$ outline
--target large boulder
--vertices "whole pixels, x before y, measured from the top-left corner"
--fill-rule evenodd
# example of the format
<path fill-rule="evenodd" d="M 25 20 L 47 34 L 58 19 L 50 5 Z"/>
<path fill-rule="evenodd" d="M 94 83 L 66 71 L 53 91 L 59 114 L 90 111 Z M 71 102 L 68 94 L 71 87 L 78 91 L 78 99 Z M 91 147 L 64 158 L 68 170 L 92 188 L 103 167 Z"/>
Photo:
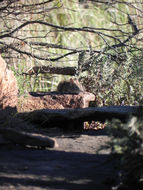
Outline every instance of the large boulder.
<path fill-rule="evenodd" d="M 0 110 L 3 110 L 7 108 L 16 108 L 17 104 L 17 100 L 18 92 L 17 82 L 15 77 L 12 71 L 10 71 L 7 67 L 6 63 L 1 56 L 0 54 Z"/>

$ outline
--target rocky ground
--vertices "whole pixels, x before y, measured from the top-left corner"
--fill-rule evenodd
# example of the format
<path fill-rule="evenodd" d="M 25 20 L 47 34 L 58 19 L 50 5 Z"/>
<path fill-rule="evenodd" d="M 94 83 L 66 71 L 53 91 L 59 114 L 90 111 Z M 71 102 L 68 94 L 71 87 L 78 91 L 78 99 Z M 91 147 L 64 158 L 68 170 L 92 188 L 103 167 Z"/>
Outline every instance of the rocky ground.
<path fill-rule="evenodd" d="M 106 133 L 106 129 L 95 131 L 85 131 L 81 133 L 64 133 L 53 128 L 52 131 L 44 131 L 44 133 L 51 137 L 55 139 L 58 145 L 54 148 L 41 150 L 29 147 L 23 147 L 16 145 L 0 145 L 0 190 L 67 190 L 85 190 L 83 189 L 93 190 L 97 189 L 102 190 L 106 190 L 111 189 L 111 186 L 114 186 L 118 178 L 118 167 L 119 161 L 115 158 L 110 155 L 110 149 L 105 148 L 99 151 L 98 151 L 101 145 L 106 145 L 110 139 Z"/>

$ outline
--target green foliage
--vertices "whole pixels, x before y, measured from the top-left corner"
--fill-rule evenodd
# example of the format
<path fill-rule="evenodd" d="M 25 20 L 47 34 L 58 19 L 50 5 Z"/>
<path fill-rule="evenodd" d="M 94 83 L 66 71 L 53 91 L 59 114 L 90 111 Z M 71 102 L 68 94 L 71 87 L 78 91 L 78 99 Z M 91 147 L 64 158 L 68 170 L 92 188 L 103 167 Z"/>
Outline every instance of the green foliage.
<path fill-rule="evenodd" d="M 109 146 L 111 149 L 113 154 L 114 153 L 120 154 L 121 159 L 121 163 L 120 167 L 121 171 L 121 177 L 120 175 L 121 184 L 118 186 L 126 187 L 125 189 L 135 188 L 140 189 L 141 185 L 143 186 L 142 182 L 143 178 L 143 118 L 141 117 L 132 117 L 129 121 L 128 123 L 124 124 L 119 121 L 120 120 L 114 120 L 109 124 L 109 128 L 108 128 L 111 139 Z"/>
<path fill-rule="evenodd" d="M 143 97 L 142 93 L 143 85 L 143 57 L 142 53 L 134 54 L 136 53 L 129 53 L 124 50 L 124 52 L 119 53 L 121 52 L 116 53 L 115 51 L 108 51 L 108 55 L 102 55 L 97 59 L 93 59 L 90 63 L 87 71 L 88 75 L 83 76 L 82 75 L 81 80 L 87 89 L 88 90 L 96 94 L 96 105 L 100 106 L 103 105 L 141 105 L 143 102 Z"/>
<path fill-rule="evenodd" d="M 36 7 L 30 5 L 34 5 L 32 0 L 26 1 L 19 1 L 13 4 L 15 8 L 13 14 L 11 10 L 6 14 L 2 15 L 0 19 L 1 27 L 1 35 L 5 31 L 9 30 L 11 31 L 25 22 L 30 21 L 43 21 L 54 25 L 72 28 L 87 29 L 93 29 L 94 32 L 83 31 L 79 30 L 65 30 L 40 24 L 31 24 L 26 26 L 10 37 L 2 39 L 2 41 L 9 45 L 13 44 L 18 45 L 17 49 L 28 52 L 30 52 L 35 55 L 50 59 L 45 61 L 36 59 L 32 56 L 19 54 L 12 50 L 5 54 L 5 57 L 9 57 L 11 58 L 7 61 L 11 66 L 15 72 L 19 86 L 20 94 L 22 94 L 26 91 L 47 91 L 55 89 L 58 82 L 65 77 L 57 76 L 51 79 L 51 75 L 44 76 L 40 75 L 36 76 L 24 76 L 20 75 L 20 72 L 26 72 L 33 66 L 45 65 L 58 66 L 77 66 L 78 60 L 78 53 L 74 53 L 56 61 L 52 61 L 50 60 L 72 52 L 77 51 L 85 50 L 89 53 L 85 61 L 89 61 L 89 66 L 87 63 L 85 74 L 81 73 L 80 78 L 89 91 L 96 93 L 96 105 L 142 104 L 142 95 L 141 90 L 143 86 L 142 81 L 143 62 L 142 53 L 138 52 L 135 56 L 134 49 L 142 48 L 142 30 L 141 30 L 139 34 L 129 40 L 125 45 L 125 47 L 117 48 L 110 48 L 114 45 L 121 43 L 133 34 L 133 28 L 128 22 L 128 15 L 133 16 L 133 20 L 138 28 L 142 29 L 142 15 L 139 14 L 143 8 L 143 4 L 139 2 L 132 5 L 132 1 L 130 0 L 126 4 L 126 1 L 108 1 L 108 3 L 92 1 L 81 1 L 75 0 L 71 1 L 67 0 L 56 0 L 45 4 L 41 4 L 45 0 L 37 0 L 36 3 L 40 5 Z M 36 45 L 33 43 L 46 43 L 54 45 L 64 46 L 66 48 L 56 48 L 45 46 Z M 3 42 L 0 46 L 3 46 Z M 136 16 L 134 20 L 134 15 Z"/>
<path fill-rule="evenodd" d="M 19 96 L 24 95 L 25 95 L 29 92 L 44 91 L 42 92 L 46 91 L 46 92 L 51 90 L 55 90 L 56 86 L 57 83 L 56 78 L 49 74 L 50 75 L 46 74 L 46 75 L 41 74 L 33 76 L 28 75 L 24 74 L 27 72 L 25 70 L 26 66 L 25 62 L 19 62 L 19 63 L 15 69 L 14 66 L 10 67 L 10 68 L 14 73 L 16 77 L 19 89 Z"/>

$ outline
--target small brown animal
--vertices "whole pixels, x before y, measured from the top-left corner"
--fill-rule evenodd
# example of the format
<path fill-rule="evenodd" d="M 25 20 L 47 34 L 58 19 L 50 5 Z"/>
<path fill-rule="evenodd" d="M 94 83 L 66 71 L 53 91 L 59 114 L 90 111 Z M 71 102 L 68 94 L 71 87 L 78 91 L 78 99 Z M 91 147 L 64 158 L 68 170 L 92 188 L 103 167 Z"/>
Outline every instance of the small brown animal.
<path fill-rule="evenodd" d="M 85 90 L 84 88 L 77 79 L 72 79 L 68 80 L 67 81 L 65 80 L 60 82 L 57 87 L 57 91 L 61 93 L 70 94 L 77 94 L 81 92 L 84 92 Z"/>

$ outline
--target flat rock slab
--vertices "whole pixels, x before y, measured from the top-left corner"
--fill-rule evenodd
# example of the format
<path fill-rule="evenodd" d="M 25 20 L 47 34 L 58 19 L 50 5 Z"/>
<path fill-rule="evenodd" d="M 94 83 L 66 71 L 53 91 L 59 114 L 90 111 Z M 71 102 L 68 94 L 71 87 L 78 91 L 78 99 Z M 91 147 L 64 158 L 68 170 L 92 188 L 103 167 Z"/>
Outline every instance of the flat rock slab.
<path fill-rule="evenodd" d="M 18 98 L 18 102 L 17 109 L 19 112 L 32 111 L 40 109 L 65 109 L 74 108 L 72 109 L 79 108 L 84 108 L 89 106 L 89 102 L 94 101 L 95 101 L 95 95 L 91 93 L 87 92 L 81 92 L 77 94 L 69 94 L 61 93 L 54 91 L 56 92 L 40 92 L 42 93 L 31 92 L 25 97 L 22 96 Z"/>
<path fill-rule="evenodd" d="M 91 122 L 93 121 L 97 121 L 104 122 L 107 120 L 111 120 L 115 118 L 120 120 L 123 122 L 127 122 L 130 116 L 139 116 L 143 111 L 143 106 L 105 106 L 101 107 L 90 107 L 86 108 L 68 109 L 47 109 L 37 110 L 30 112 L 19 113 L 18 116 L 35 124 L 41 124 L 39 125 L 46 128 L 51 127 L 57 127 L 62 128 L 68 131 L 75 130 L 82 130 L 83 128 L 83 123 L 87 121 Z"/>
<path fill-rule="evenodd" d="M 118 160 L 114 159 L 110 156 L 110 149 L 104 149 L 97 153 L 97 151 L 101 145 L 105 145 L 110 139 L 103 130 L 101 131 L 84 132 L 81 135 L 77 133 L 75 134 L 67 133 L 69 134 L 53 133 L 49 134 L 49 136 L 54 137 L 59 145 L 59 146 L 52 149 L 40 150 L 29 148 L 30 149 L 23 148 L 19 146 L 0 147 L 1 156 L 0 157 L 0 190 L 10 190 L 8 189 L 17 190 L 72 190 L 84 190 L 88 189 L 93 190 L 98 189 L 103 190 L 107 190 L 113 181 L 117 179 L 118 170 L 117 168 L 118 164 Z"/>

